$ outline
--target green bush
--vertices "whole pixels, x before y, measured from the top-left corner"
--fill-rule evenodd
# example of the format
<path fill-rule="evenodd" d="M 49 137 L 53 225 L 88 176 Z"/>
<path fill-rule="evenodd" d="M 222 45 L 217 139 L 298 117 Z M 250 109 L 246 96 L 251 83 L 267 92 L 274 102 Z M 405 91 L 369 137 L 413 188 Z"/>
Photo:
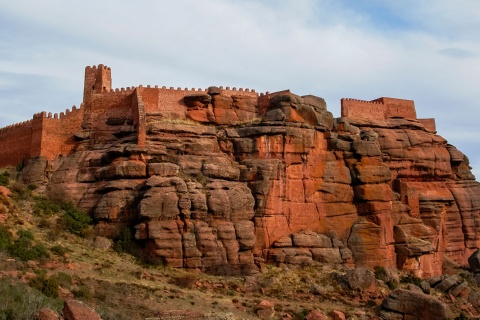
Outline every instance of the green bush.
<path fill-rule="evenodd" d="M 51 216 L 51 215 L 59 213 L 62 209 L 60 205 L 53 203 L 47 199 L 43 197 L 36 197 L 35 200 L 35 204 L 33 210 L 34 215 L 41 216 Z"/>
<path fill-rule="evenodd" d="M 55 278 L 59 285 L 65 288 L 69 288 L 72 284 L 73 281 L 72 276 L 66 273 L 62 272 L 58 272 L 57 274 L 50 276 L 54 278 Z"/>
<path fill-rule="evenodd" d="M 75 298 L 81 299 L 84 300 L 91 300 L 92 296 L 92 293 L 89 286 L 81 284 L 77 289 L 72 290 L 72 292 Z"/>
<path fill-rule="evenodd" d="M 93 222 L 90 216 L 76 208 L 72 203 L 67 203 L 62 205 L 62 209 L 64 210 L 63 221 L 66 229 L 70 232 L 81 236 L 85 236 L 87 227 Z"/>
<path fill-rule="evenodd" d="M 52 247 L 51 246 L 50 251 L 53 253 L 59 256 L 63 256 L 67 253 L 71 252 L 72 250 L 69 249 L 60 245 L 56 245 Z"/>
<path fill-rule="evenodd" d="M 374 268 L 375 278 L 381 280 L 385 282 L 388 281 L 389 277 L 387 272 L 385 268 L 386 267 L 380 266 L 375 266 Z"/>
<path fill-rule="evenodd" d="M 17 200 L 30 200 L 32 195 L 32 191 L 28 189 L 24 186 L 21 184 L 13 184 L 13 185 L 9 187 L 12 192 L 12 197 Z"/>
<path fill-rule="evenodd" d="M 0 174 L 0 184 L 1 186 L 5 186 L 9 185 L 10 180 L 9 177 L 10 179 L 10 174 L 6 171 L 4 171 L 4 172 Z"/>
<path fill-rule="evenodd" d="M 31 279 L 29 283 L 30 287 L 35 288 L 46 296 L 52 298 L 57 298 L 59 294 L 58 293 L 58 289 L 59 283 L 57 278 L 52 276 L 53 277 L 47 277 L 45 272 L 42 270 L 43 271 L 39 272 L 35 278 Z"/>
<path fill-rule="evenodd" d="M 131 249 L 133 244 L 132 241 L 132 236 L 131 232 L 129 228 L 125 228 L 122 233 L 121 235 L 115 242 L 113 249 L 118 252 L 130 252 Z"/>
<path fill-rule="evenodd" d="M 7 250 L 10 248 L 12 241 L 11 236 L 8 230 L 4 225 L 0 225 L 0 250 Z"/>
<path fill-rule="evenodd" d="M 386 284 L 390 290 L 393 290 L 397 288 L 399 284 L 397 280 L 393 279 L 391 279 L 387 281 Z"/>
<path fill-rule="evenodd" d="M 414 284 L 418 286 L 421 284 L 422 280 L 416 276 L 412 274 L 408 274 L 408 275 L 401 277 L 400 282 L 403 283 L 407 283 Z"/>
<path fill-rule="evenodd" d="M 14 241 L 9 247 L 8 250 L 11 255 L 18 258 L 23 261 L 33 260 L 44 257 L 48 258 L 50 255 L 47 249 L 44 245 L 40 243 L 34 242 L 34 237 L 32 233 L 28 231 L 24 230 L 18 230 L 16 234 L 20 237 Z"/>
<path fill-rule="evenodd" d="M 32 241 L 34 240 L 34 236 L 32 232 L 31 232 L 27 230 L 21 229 L 17 231 L 17 236 L 20 238 L 24 238 Z"/>

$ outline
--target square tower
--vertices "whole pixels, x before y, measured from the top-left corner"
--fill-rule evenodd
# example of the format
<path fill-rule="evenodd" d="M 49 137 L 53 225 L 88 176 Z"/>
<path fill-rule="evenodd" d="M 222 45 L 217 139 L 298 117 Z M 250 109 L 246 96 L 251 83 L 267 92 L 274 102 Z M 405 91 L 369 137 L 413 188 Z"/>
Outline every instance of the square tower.
<path fill-rule="evenodd" d="M 84 102 L 86 97 L 92 94 L 105 92 L 105 91 L 109 92 L 111 89 L 111 82 L 112 84 L 111 75 L 111 70 L 109 67 L 99 64 L 97 68 L 97 66 L 90 67 L 88 65 L 85 69 L 84 94 Z"/>

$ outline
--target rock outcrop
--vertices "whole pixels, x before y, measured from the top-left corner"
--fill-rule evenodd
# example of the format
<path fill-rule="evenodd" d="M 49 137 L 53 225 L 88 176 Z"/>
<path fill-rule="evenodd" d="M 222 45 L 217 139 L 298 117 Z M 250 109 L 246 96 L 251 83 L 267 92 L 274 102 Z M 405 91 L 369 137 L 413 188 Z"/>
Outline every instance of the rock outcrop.
<path fill-rule="evenodd" d="M 382 303 L 382 310 L 380 313 L 381 319 L 422 319 L 426 320 L 443 319 L 450 319 L 450 314 L 446 305 L 436 298 L 425 294 L 403 289 L 397 289 L 390 294 Z"/>
<path fill-rule="evenodd" d="M 317 261 L 371 267 L 378 266 L 395 267 L 423 277 L 441 274 L 443 260 L 449 259 L 463 265 L 480 244 L 480 189 L 469 169 L 468 158 L 436 133 L 433 119 L 417 119 L 412 101 L 384 98 L 371 101 L 342 100 L 342 118 L 333 118 L 321 97 L 295 95 L 288 91 L 259 95 L 248 90 L 234 90 L 212 87 L 204 92 L 140 87 L 118 92 L 97 90 L 96 84 L 85 89 L 82 124 L 74 135 L 76 146 L 68 154 L 54 158 L 31 158 L 20 175 L 21 181 L 42 185 L 50 197 L 71 200 L 93 216 L 99 236 L 117 237 L 126 228 L 130 229 L 150 260 L 176 267 L 193 268 L 217 272 L 251 272 L 262 262 L 302 265 Z M 91 76 L 91 69 L 87 68 L 86 79 Z"/>

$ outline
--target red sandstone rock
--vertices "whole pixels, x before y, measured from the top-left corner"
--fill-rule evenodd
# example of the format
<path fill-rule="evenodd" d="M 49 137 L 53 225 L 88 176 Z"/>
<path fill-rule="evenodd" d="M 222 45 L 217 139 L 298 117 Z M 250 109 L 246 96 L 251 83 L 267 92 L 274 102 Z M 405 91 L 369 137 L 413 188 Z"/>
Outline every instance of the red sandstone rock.
<path fill-rule="evenodd" d="M 377 281 L 373 272 L 365 268 L 357 268 L 353 269 L 349 269 L 346 273 L 343 279 L 348 285 L 349 288 L 355 290 L 359 290 L 364 292 L 368 292 L 372 293 L 376 291 L 377 287 Z"/>
<path fill-rule="evenodd" d="M 37 312 L 36 319 L 41 320 L 63 320 L 64 318 L 54 311 L 49 309 L 41 309 L 38 313 Z"/>
<path fill-rule="evenodd" d="M 397 289 L 390 294 L 382 303 L 382 309 L 381 314 L 382 318 L 389 319 L 389 314 L 393 312 L 393 315 L 400 314 L 405 318 L 415 318 L 428 320 L 439 319 L 446 319 L 450 317 L 450 315 L 446 305 L 436 298 L 425 294 L 402 289 Z"/>
<path fill-rule="evenodd" d="M 307 320 L 328 320 L 328 317 L 323 314 L 320 310 L 313 310 L 304 318 Z"/>
<path fill-rule="evenodd" d="M 0 194 L 3 194 L 4 196 L 8 196 L 12 193 L 11 192 L 7 187 L 1 186 L 0 187 Z"/>
<path fill-rule="evenodd" d="M 257 316 L 261 318 L 262 319 L 272 319 L 275 315 L 274 304 L 268 300 L 264 300 L 262 301 L 256 305 L 255 309 Z"/>
<path fill-rule="evenodd" d="M 331 315 L 333 320 L 346 320 L 346 317 L 344 313 L 340 311 L 335 310 L 333 311 L 332 311 Z"/>
<path fill-rule="evenodd" d="M 95 311 L 91 309 L 82 302 L 75 300 L 69 299 L 64 302 L 64 306 L 62 310 L 64 316 L 66 320 L 97 320 L 95 319 L 101 320 L 101 318 Z"/>

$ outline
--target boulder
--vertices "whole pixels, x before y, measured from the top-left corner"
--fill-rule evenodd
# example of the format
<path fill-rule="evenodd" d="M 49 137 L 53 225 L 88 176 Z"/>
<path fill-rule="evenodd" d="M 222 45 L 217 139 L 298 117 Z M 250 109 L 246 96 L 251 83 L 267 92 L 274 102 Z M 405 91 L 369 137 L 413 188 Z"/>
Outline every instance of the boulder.
<path fill-rule="evenodd" d="M 99 314 L 82 302 L 77 300 L 67 299 L 64 303 L 63 309 L 62 310 L 65 320 L 101 320 Z"/>
<path fill-rule="evenodd" d="M 109 239 L 105 237 L 100 236 L 96 236 L 94 239 L 94 244 L 95 248 L 102 249 L 110 249 L 112 246 L 112 241 Z"/>
<path fill-rule="evenodd" d="M 292 236 L 293 245 L 299 247 L 305 247 L 326 248 L 332 248 L 332 241 L 328 236 L 309 231 L 302 231 L 304 232 L 297 233 Z"/>
<path fill-rule="evenodd" d="M 307 320 L 328 320 L 328 318 L 322 311 L 318 310 L 313 310 L 309 312 L 305 318 Z"/>
<path fill-rule="evenodd" d="M 255 306 L 255 311 L 258 317 L 262 319 L 273 319 L 275 316 L 274 303 L 271 302 L 267 300 L 263 300 Z"/>
<path fill-rule="evenodd" d="M 63 320 L 64 318 L 55 311 L 48 309 L 41 309 L 36 315 L 36 319 L 41 320 Z"/>
<path fill-rule="evenodd" d="M 381 306 L 382 307 L 381 316 L 385 319 L 416 319 L 429 320 L 446 319 L 450 317 L 449 311 L 446 305 L 436 298 L 425 294 L 403 289 L 397 289 L 384 299 Z M 393 314 L 393 318 L 390 314 Z"/>
<path fill-rule="evenodd" d="M 446 278 L 434 287 L 437 290 L 444 292 L 446 292 L 453 287 L 461 282 L 460 278 L 456 275 L 452 275 L 452 276 Z"/>
<path fill-rule="evenodd" d="M 333 310 L 330 315 L 331 315 L 332 319 L 335 320 L 346 320 L 346 316 L 345 315 L 342 311 L 334 310 Z"/>
<path fill-rule="evenodd" d="M 347 284 L 350 289 L 354 290 L 358 290 L 364 292 L 368 292 L 372 293 L 376 291 L 377 287 L 377 281 L 374 273 L 370 270 L 366 268 L 356 268 L 347 270 L 346 274 L 342 278 L 343 282 Z"/>

